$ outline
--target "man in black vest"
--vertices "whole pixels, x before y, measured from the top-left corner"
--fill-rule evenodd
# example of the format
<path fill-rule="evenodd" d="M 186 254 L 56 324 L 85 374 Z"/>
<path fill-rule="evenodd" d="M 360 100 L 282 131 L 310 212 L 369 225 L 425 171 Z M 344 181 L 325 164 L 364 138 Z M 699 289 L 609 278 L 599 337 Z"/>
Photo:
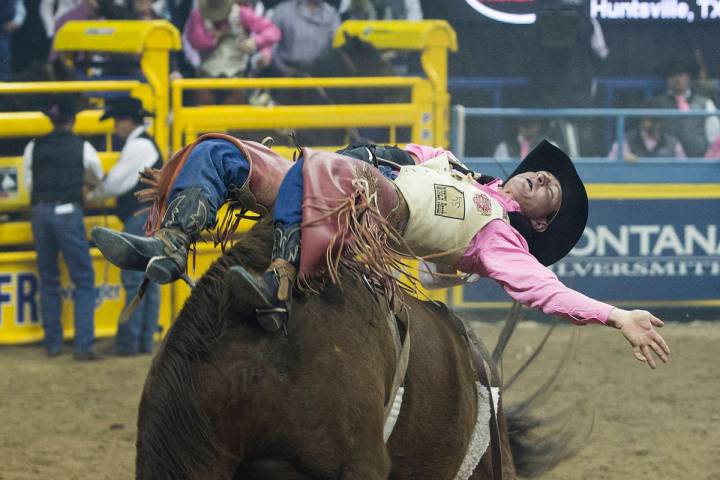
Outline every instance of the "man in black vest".
<path fill-rule="evenodd" d="M 86 171 L 97 179 L 102 178 L 102 170 L 97 153 L 91 145 L 72 132 L 75 116 L 75 108 L 71 98 L 65 97 L 54 101 L 46 113 L 53 124 L 53 131 L 46 136 L 31 141 L 24 151 L 24 165 L 26 185 L 31 192 L 32 214 L 32 229 L 40 280 L 40 300 L 46 352 L 49 357 L 55 357 L 61 354 L 63 333 L 61 323 L 60 272 L 58 266 L 58 252 L 62 253 L 75 288 L 73 293 L 75 334 L 74 343 L 75 359 L 81 361 L 100 359 L 93 349 L 95 297 L 94 275 L 84 223 L 82 189 Z"/>
<path fill-rule="evenodd" d="M 133 194 L 141 189 L 138 173 L 146 167 L 158 168 L 162 167 L 162 156 L 152 137 L 147 132 L 143 119 L 150 114 L 144 110 L 140 101 L 132 97 L 121 97 L 110 103 L 100 119 L 113 118 L 115 122 L 114 131 L 125 142 L 118 161 L 98 187 L 88 194 L 88 201 L 94 201 L 117 196 L 117 214 L 124 224 L 124 232 L 142 236 L 147 215 L 133 215 L 142 208 Z M 139 305 L 125 323 L 119 323 L 115 342 L 115 353 L 121 357 L 153 352 L 153 334 L 157 331 L 160 296 L 159 285 L 150 283 Z M 123 270 L 121 274 L 122 283 L 126 293 L 126 304 L 130 302 L 138 291 L 143 278 L 143 272 Z"/>

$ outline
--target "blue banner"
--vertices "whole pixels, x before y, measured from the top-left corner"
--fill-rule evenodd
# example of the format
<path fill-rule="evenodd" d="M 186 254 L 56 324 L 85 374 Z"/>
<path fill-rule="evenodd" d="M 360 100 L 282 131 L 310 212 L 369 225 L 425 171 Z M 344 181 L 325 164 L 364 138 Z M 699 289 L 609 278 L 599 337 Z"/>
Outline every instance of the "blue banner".
<path fill-rule="evenodd" d="M 594 298 L 617 305 L 629 304 L 637 306 L 720 306 L 720 238 L 718 230 L 720 215 L 720 200 L 716 199 L 628 199 L 624 200 L 591 200 L 588 225 L 582 237 L 570 255 L 550 268 L 564 284 Z M 485 279 L 477 283 L 463 287 L 462 297 L 455 300 L 456 307 L 494 306 L 490 302 L 510 301 L 509 296 L 490 280 Z"/>

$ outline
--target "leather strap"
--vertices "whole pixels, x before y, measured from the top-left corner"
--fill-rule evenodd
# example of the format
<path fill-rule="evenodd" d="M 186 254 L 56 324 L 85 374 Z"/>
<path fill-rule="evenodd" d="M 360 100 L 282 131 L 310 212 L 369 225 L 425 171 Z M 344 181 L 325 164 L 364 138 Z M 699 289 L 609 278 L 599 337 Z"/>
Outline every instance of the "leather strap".
<path fill-rule="evenodd" d="M 500 443 L 499 427 L 492 394 L 492 376 L 490 367 L 486 360 L 482 357 L 480 350 L 475 347 L 473 337 L 468 330 L 468 326 L 461 318 L 451 314 L 450 316 L 455 322 L 456 327 L 461 336 L 463 336 L 467 342 L 470 351 L 472 363 L 477 376 L 480 383 L 488 388 L 489 394 L 489 404 L 491 416 L 490 421 L 490 445 L 492 469 L 492 476 L 493 480 L 502 480 L 502 457 Z"/>
<path fill-rule="evenodd" d="M 472 351 L 473 361 L 480 382 L 487 387 L 490 393 L 489 398 L 489 403 L 491 415 L 490 422 L 490 445 L 492 461 L 492 476 L 493 480 L 502 480 L 502 456 L 500 446 L 500 441 L 499 428 L 492 393 L 490 367 L 482 357 L 479 352 L 474 349 L 472 343 L 468 342 Z"/>
<path fill-rule="evenodd" d="M 400 339 L 399 330 L 395 316 L 391 311 L 387 316 L 388 325 L 393 336 L 396 349 L 396 356 L 397 362 L 389 397 L 384 408 L 384 422 L 390 414 L 396 394 L 403 383 L 406 375 L 409 360 L 410 342 L 410 326 L 409 317 L 406 313 L 405 328 L 404 339 Z M 403 310 L 402 314 L 407 311 Z"/>

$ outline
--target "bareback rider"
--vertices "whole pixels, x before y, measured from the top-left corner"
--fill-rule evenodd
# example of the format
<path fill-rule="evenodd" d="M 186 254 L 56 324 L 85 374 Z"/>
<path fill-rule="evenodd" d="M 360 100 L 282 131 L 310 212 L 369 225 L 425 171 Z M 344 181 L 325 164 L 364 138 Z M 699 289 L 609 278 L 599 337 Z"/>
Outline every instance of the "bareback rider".
<path fill-rule="evenodd" d="M 448 151 L 412 144 L 403 149 L 383 148 L 380 154 L 362 146 L 345 152 L 364 159 L 305 149 L 293 166 L 262 145 L 212 133 L 179 152 L 155 181 L 155 227 L 160 227 L 151 238 L 142 238 L 103 228 L 93 230 L 94 241 L 109 261 L 122 268 L 145 269 L 148 279 L 162 283 L 174 281 L 185 271 L 189 244 L 198 238 L 201 229 L 215 225 L 215 215 L 221 203 L 230 196 L 255 212 L 274 208 L 275 232 L 271 266 L 258 278 L 240 267 L 232 267 L 229 280 L 234 293 L 256 308 L 259 323 L 270 332 L 279 329 L 287 319 L 291 291 L 298 275 L 303 282 L 325 275 L 335 279 L 335 258 L 352 267 L 363 258 L 372 264 L 368 270 L 379 273 L 372 279 L 381 284 L 391 276 L 392 254 L 384 258 L 384 253 L 400 250 L 403 254 L 424 256 L 452 271 L 492 277 L 519 303 L 568 319 L 577 324 L 598 323 L 618 328 L 633 347 L 635 357 L 655 368 L 652 352 L 667 362 L 669 348 L 654 328 L 664 323 L 646 311 L 627 311 L 592 299 L 566 288 L 546 266 L 564 257 L 580 238 L 587 219 L 587 195 L 569 157 L 546 141 L 531 152 L 505 182 L 487 177 L 474 178 L 450 166 L 459 163 Z M 365 160 L 372 160 L 394 157 L 388 164 L 407 164 L 396 171 L 372 168 Z M 374 219 L 368 224 L 358 220 L 357 210 L 364 212 L 360 217 Z"/>

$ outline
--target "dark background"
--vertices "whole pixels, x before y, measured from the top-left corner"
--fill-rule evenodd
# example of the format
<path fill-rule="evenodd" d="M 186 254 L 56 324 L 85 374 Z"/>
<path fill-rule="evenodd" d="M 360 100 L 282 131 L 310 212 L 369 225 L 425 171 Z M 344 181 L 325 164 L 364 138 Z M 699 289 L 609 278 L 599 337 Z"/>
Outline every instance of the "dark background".
<path fill-rule="evenodd" d="M 720 20 L 687 22 L 679 20 L 602 20 L 601 24 L 610 52 L 609 57 L 598 66 L 598 74 L 612 76 L 647 76 L 658 75 L 667 59 L 673 56 L 688 54 L 697 47 L 702 50 L 710 77 L 720 77 Z M 468 6 L 464 0 L 422 0 L 425 18 L 446 18 L 457 32 L 460 51 L 450 57 L 450 74 L 459 75 L 509 76 L 526 74 L 538 57 L 538 26 L 504 24 L 487 19 Z M 535 2 L 539 5 L 547 5 L 550 1 Z M 585 2 L 585 10 L 589 13 L 589 2 Z"/>

